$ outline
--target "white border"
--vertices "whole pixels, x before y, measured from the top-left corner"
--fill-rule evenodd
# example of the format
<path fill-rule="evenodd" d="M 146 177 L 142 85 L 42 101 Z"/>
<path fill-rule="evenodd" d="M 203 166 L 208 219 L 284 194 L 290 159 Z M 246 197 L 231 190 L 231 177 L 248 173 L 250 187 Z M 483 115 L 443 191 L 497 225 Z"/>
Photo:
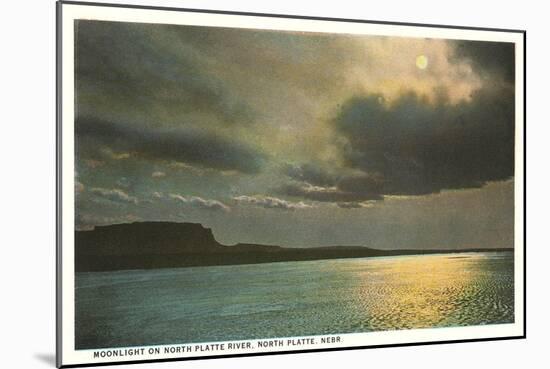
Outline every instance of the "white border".
<path fill-rule="evenodd" d="M 524 332 L 523 277 L 524 243 L 524 166 L 524 105 L 524 59 L 523 33 L 474 30 L 366 23 L 350 23 L 334 21 L 204 13 L 82 5 L 62 4 L 62 16 L 59 21 L 62 28 L 60 61 L 62 65 L 60 88 L 62 88 L 60 119 L 62 156 L 60 166 L 63 175 L 60 180 L 62 208 L 60 241 L 62 246 L 60 264 L 58 271 L 60 279 L 58 287 L 62 290 L 60 306 L 62 313 L 58 326 L 58 335 L 61 334 L 61 346 L 58 350 L 58 365 L 95 364 L 120 361 L 162 359 L 258 353 L 263 352 L 289 351 L 289 347 L 276 348 L 268 350 L 226 350 L 209 353 L 193 352 L 184 355 L 174 354 L 128 356 L 112 358 L 94 359 L 93 352 L 98 350 L 74 350 L 75 313 L 74 308 L 74 230 L 75 219 L 74 196 L 74 120 L 69 117 L 74 117 L 74 19 L 84 19 L 190 25 L 296 31 L 413 37 L 513 42 L 516 46 L 516 127 L 515 186 L 515 323 L 502 325 L 408 330 L 346 334 L 340 335 L 343 341 L 339 344 L 301 346 L 295 350 L 364 346 L 389 345 L 441 341 L 521 336 Z M 171 347 L 167 346 L 144 346 L 146 352 L 153 347 Z M 259 340 L 250 340 L 255 345 Z"/>

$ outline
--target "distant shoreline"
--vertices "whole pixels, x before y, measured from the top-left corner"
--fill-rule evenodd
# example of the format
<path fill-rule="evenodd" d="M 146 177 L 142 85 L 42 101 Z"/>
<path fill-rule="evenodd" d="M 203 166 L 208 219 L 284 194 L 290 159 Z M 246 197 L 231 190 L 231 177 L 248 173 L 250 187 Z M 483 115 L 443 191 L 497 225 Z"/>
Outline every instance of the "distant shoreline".
<path fill-rule="evenodd" d="M 215 240 L 211 230 L 199 224 L 163 222 L 140 222 L 97 227 L 90 231 L 75 231 L 75 272 L 84 272 L 188 267 L 226 265 L 259 264 L 263 263 L 373 257 L 412 255 L 447 254 L 471 252 L 514 252 L 514 248 L 431 249 L 410 249 L 382 250 L 359 246 L 338 246 L 303 248 L 295 248 L 254 244 L 239 244 L 232 246 L 222 245 Z"/>

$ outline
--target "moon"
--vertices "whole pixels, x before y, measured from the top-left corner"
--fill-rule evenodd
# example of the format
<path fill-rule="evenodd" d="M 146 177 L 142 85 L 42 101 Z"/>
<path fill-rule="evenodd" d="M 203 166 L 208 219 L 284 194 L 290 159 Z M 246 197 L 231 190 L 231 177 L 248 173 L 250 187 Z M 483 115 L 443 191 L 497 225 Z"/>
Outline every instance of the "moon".
<path fill-rule="evenodd" d="M 428 58 L 424 55 L 418 55 L 416 59 L 416 65 L 419 69 L 423 70 L 427 68 L 428 64 Z"/>

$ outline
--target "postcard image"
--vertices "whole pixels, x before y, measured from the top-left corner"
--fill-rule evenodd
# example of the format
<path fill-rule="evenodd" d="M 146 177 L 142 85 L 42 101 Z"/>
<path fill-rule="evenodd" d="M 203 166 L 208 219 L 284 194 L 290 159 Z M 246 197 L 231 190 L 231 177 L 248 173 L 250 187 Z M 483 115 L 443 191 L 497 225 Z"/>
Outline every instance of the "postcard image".
<path fill-rule="evenodd" d="M 59 116 L 60 150 L 58 366 L 87 364 L 332 349 L 524 336 L 524 307 L 523 32 L 338 21 L 124 7 L 108 7 L 63 3 L 59 4 L 60 49 Z"/>

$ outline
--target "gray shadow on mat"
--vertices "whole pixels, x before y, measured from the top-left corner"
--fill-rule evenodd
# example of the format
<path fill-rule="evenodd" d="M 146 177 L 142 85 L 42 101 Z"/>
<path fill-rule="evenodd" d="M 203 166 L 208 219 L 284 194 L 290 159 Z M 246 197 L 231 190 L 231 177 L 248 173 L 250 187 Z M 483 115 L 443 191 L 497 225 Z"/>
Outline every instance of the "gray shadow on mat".
<path fill-rule="evenodd" d="M 54 367 L 56 366 L 56 361 L 55 354 L 47 353 L 35 353 L 34 356 L 35 359 L 51 366 Z"/>

